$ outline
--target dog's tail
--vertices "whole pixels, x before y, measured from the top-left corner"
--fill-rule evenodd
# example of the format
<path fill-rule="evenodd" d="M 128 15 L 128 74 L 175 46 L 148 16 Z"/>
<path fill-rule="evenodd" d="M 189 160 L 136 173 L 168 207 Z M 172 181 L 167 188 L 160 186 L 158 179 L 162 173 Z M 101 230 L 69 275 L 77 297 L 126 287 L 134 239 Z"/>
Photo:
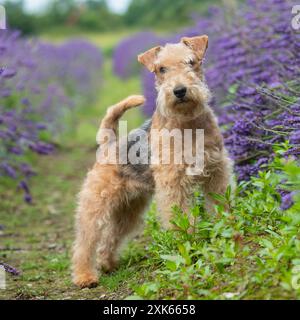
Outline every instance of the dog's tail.
<path fill-rule="evenodd" d="M 102 121 L 100 126 L 100 130 L 103 129 L 111 129 L 115 132 L 117 131 L 118 121 L 125 112 L 130 109 L 141 105 L 145 102 L 145 98 L 143 96 L 139 95 L 132 95 L 123 100 L 115 105 L 112 106 L 108 109 L 106 114 Z"/>

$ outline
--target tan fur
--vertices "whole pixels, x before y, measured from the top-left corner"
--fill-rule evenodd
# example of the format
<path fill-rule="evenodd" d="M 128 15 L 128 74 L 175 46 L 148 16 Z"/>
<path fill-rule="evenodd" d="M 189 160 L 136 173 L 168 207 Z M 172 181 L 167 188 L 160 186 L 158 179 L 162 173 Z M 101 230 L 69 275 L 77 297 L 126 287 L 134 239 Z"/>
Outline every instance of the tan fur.
<path fill-rule="evenodd" d="M 186 174 L 187 165 L 167 164 L 151 165 L 154 178 L 155 186 L 155 196 L 157 204 L 164 226 L 168 228 L 172 226 L 170 223 L 172 216 L 171 204 L 179 206 L 184 212 L 188 213 L 188 208 L 192 205 L 193 193 L 201 187 L 205 193 L 206 203 L 206 207 L 209 212 L 213 212 L 215 203 L 208 193 L 212 193 L 224 194 L 231 178 L 232 164 L 223 145 L 223 139 L 218 128 L 215 116 L 212 111 L 209 109 L 199 117 L 192 120 L 184 121 L 166 118 L 162 116 L 157 112 L 154 114 L 153 119 L 152 129 L 168 128 L 170 131 L 174 128 L 189 129 L 204 129 L 205 134 L 204 139 L 204 148 L 205 152 L 204 159 L 204 170 L 203 175 L 191 176 Z"/>
<path fill-rule="evenodd" d="M 96 163 L 93 168 L 89 172 L 79 195 L 79 199 L 76 218 L 76 238 L 73 252 L 73 280 L 75 284 L 81 287 L 90 287 L 96 285 L 98 281 L 96 266 L 96 251 L 98 251 L 98 266 L 108 271 L 112 270 L 116 265 L 118 249 L 127 236 L 138 228 L 142 221 L 142 214 L 149 201 L 152 191 L 146 186 L 121 176 L 118 167 L 114 165 L 104 165 Z M 114 106 L 109 108 L 106 116 L 101 123 L 101 128 L 116 128 L 116 121 L 123 112 L 144 102 L 143 96 L 131 96 Z"/>
<path fill-rule="evenodd" d="M 207 36 L 192 38 L 183 38 L 180 44 L 168 44 L 164 47 L 156 47 L 137 57 L 151 72 L 156 72 L 156 84 L 158 92 L 157 108 L 153 116 L 150 137 L 154 129 L 193 129 L 204 129 L 205 136 L 204 141 L 205 148 L 204 167 L 203 174 L 196 176 L 190 176 L 186 174 L 187 164 L 156 164 L 150 166 L 153 182 L 146 183 L 133 178 L 129 173 L 130 169 L 125 168 L 121 173 L 119 165 L 101 165 L 97 162 L 94 167 L 88 174 L 80 193 L 76 219 L 76 228 L 77 232 L 73 257 L 73 282 L 81 287 L 89 287 L 97 284 L 96 257 L 100 268 L 110 271 L 117 265 L 118 251 L 125 238 L 135 231 L 142 222 L 143 218 L 143 213 L 154 192 L 160 214 L 164 226 L 171 227 L 170 221 L 172 217 L 171 206 L 178 205 L 183 211 L 187 212 L 193 198 L 193 192 L 201 187 L 205 193 L 207 209 L 213 211 L 214 201 L 209 197 L 210 192 L 223 194 L 231 181 L 231 163 L 227 155 L 215 115 L 209 106 L 210 93 L 205 83 L 201 67 L 201 63 L 207 47 L 208 40 Z M 109 109 L 101 124 L 101 128 L 110 128 L 116 131 L 117 121 L 127 109 L 142 104 L 145 99 L 141 96 L 131 96 Z M 186 99 L 179 102 L 173 94 L 173 89 L 178 85 L 183 85 L 187 87 Z M 162 73 L 161 68 L 167 71 Z"/>

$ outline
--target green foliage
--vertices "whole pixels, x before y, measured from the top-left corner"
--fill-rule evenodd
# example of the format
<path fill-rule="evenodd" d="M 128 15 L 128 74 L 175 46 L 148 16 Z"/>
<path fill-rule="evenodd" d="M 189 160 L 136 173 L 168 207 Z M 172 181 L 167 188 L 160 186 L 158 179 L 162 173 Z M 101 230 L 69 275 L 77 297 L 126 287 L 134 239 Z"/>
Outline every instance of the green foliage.
<path fill-rule="evenodd" d="M 93 0 L 89 0 L 86 4 L 86 8 L 84 12 L 78 16 L 78 26 L 85 30 L 95 30 L 108 31 L 112 29 L 118 29 L 121 25 L 121 18 L 117 15 L 114 14 L 109 11 L 105 1 L 102 0 L 98 1 Z"/>
<path fill-rule="evenodd" d="M 77 30 L 107 31 L 113 29 L 118 29 L 122 24 L 121 17 L 110 12 L 106 4 L 105 0 L 89 0 L 80 5 L 75 0 L 55 0 L 51 1 L 45 11 L 35 15 L 28 13 L 24 8 L 24 4 L 22 0 L 15 1 L 7 0 L 4 4 L 6 9 L 9 26 L 14 29 L 20 30 L 25 34 L 47 32 L 51 29 L 64 28 L 68 27 Z"/>
<path fill-rule="evenodd" d="M 300 168 L 294 160 L 283 160 L 278 150 L 276 158 L 269 171 L 261 172 L 258 177 L 253 177 L 250 182 L 240 184 L 235 192 L 234 199 L 232 190 L 228 189 L 225 196 L 213 195 L 220 203 L 216 208 L 216 215 L 210 215 L 205 212 L 198 196 L 195 206 L 187 213 L 183 213 L 174 207 L 175 218 L 173 222 L 175 230 L 161 231 L 155 215 L 155 208 L 152 208 L 148 221 L 146 235 L 150 238 L 147 253 L 149 257 L 147 264 L 157 266 L 156 272 L 142 285 L 133 286 L 136 295 L 143 298 L 158 299 L 197 299 L 286 298 L 300 298 L 300 241 L 299 237 L 300 215 L 300 198 L 299 193 L 294 197 L 295 203 L 288 211 L 281 211 L 280 206 L 280 196 L 277 191 L 282 181 L 292 190 L 299 192 L 300 186 Z M 225 204 L 230 210 L 224 210 Z"/>
<path fill-rule="evenodd" d="M 123 27 L 127 26 L 132 27 L 170 28 L 181 27 L 191 22 L 191 17 L 192 13 L 202 14 L 206 12 L 209 6 L 221 4 L 222 0 L 178 0 L 174 1 L 170 0 L 162 0 L 158 1 L 152 0 L 132 0 L 126 13 L 122 15 L 115 14 L 110 11 L 105 0 L 88 0 L 81 3 L 74 0 L 52 0 L 42 13 L 36 14 L 30 14 L 24 8 L 24 4 L 23 0 L 5 0 L 4 2 L 10 27 L 20 30 L 25 34 L 39 33 L 51 30 L 55 30 L 60 32 L 65 29 L 71 29 L 76 32 L 80 31 L 104 31 L 119 30 Z"/>
<path fill-rule="evenodd" d="M 149 26 L 180 26 L 191 21 L 191 12 L 196 12 L 200 13 L 206 11 L 209 6 L 222 2 L 218 0 L 211 1 L 207 0 L 198 1 L 196 0 L 162 0 L 158 1 L 152 0 L 132 0 L 130 5 L 124 17 L 125 23 L 130 26 L 134 25 Z"/>
<path fill-rule="evenodd" d="M 20 30 L 25 34 L 33 33 L 37 31 L 37 24 L 36 17 L 24 11 L 24 3 L 22 0 L 14 1 L 8 1 L 8 0 L 4 2 L 4 6 L 6 11 L 7 19 L 8 26 L 14 29 Z"/>

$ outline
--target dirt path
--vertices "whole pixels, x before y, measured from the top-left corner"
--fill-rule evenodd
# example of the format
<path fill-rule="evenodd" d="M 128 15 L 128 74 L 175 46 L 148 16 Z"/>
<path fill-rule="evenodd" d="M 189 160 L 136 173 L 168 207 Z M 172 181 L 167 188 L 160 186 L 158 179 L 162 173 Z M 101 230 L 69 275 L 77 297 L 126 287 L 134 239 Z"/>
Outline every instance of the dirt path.
<path fill-rule="evenodd" d="M 40 175 L 32 180 L 32 191 L 34 199 L 34 204 L 30 206 L 23 203 L 21 199 L 8 192 L 1 198 L 1 222 L 5 227 L 0 238 L 0 260 L 7 262 L 21 271 L 21 276 L 13 276 L 7 275 L 7 290 L 0 290 L 0 299 L 105 299 L 124 298 L 132 293 L 128 286 L 128 281 L 134 277 L 137 266 L 132 266 L 125 260 L 118 271 L 110 276 L 103 276 L 100 280 L 100 286 L 96 288 L 80 290 L 74 287 L 70 280 L 70 250 L 73 238 L 73 228 L 74 210 L 77 193 L 84 174 L 93 161 L 94 153 L 83 148 L 75 148 L 71 150 L 60 150 L 53 156 L 43 158 L 39 163 Z"/>

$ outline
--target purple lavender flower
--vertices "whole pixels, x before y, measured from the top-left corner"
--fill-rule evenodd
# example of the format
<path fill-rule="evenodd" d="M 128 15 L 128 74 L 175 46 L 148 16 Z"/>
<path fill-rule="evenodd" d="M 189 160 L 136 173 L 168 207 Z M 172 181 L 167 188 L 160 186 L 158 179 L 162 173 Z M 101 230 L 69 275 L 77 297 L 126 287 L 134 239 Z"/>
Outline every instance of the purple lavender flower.
<path fill-rule="evenodd" d="M 39 141 L 35 143 L 30 145 L 29 148 L 37 153 L 41 155 L 48 155 L 52 153 L 54 149 L 54 148 L 51 144 L 47 144 L 40 141 Z"/>
<path fill-rule="evenodd" d="M 1 164 L 1 168 L 6 174 L 8 176 L 11 178 L 15 179 L 17 178 L 17 174 L 15 170 L 12 166 L 7 163 L 5 163 L 5 162 Z"/>
<path fill-rule="evenodd" d="M 296 130 L 292 132 L 289 138 L 289 142 L 291 145 L 296 144 L 300 144 L 300 129 L 298 130 Z"/>
<path fill-rule="evenodd" d="M 15 76 L 17 72 L 14 68 L 8 68 L 6 69 L 2 69 L 1 76 L 1 77 L 6 78 L 11 78 Z"/>
<path fill-rule="evenodd" d="M 19 274 L 22 273 L 15 268 L 6 263 L 2 262 L 0 262 L 0 266 L 2 266 L 5 270 L 7 272 L 15 276 L 21 275 Z"/>
<path fill-rule="evenodd" d="M 284 193 L 286 194 L 282 195 L 281 200 L 281 204 L 280 208 L 283 210 L 287 210 L 288 209 L 294 204 L 293 199 L 293 193 Z"/>
<path fill-rule="evenodd" d="M 97 93 L 101 78 L 100 74 L 102 63 L 102 56 L 100 50 L 93 45 L 83 40 L 73 40 L 58 46 L 39 42 L 29 41 L 20 37 L 19 32 L 0 31 L 0 56 L 1 60 L 0 77 L 0 145 L 1 154 L 0 165 L 0 179 L 14 179 L 19 187 L 24 193 L 24 200 L 29 203 L 32 201 L 28 184 L 28 180 L 35 172 L 24 156 L 31 152 L 41 155 L 47 155 L 53 152 L 54 148 L 50 141 L 43 141 L 41 131 L 49 131 L 52 137 L 56 136 L 62 131 L 65 117 L 70 110 L 77 106 L 86 104 L 93 100 Z"/>
<path fill-rule="evenodd" d="M 113 69 L 115 74 L 124 79 L 127 78 L 139 70 L 137 60 L 137 55 L 150 48 L 161 41 L 154 33 L 148 31 L 144 31 L 123 39 L 116 47 L 113 54 Z"/>

